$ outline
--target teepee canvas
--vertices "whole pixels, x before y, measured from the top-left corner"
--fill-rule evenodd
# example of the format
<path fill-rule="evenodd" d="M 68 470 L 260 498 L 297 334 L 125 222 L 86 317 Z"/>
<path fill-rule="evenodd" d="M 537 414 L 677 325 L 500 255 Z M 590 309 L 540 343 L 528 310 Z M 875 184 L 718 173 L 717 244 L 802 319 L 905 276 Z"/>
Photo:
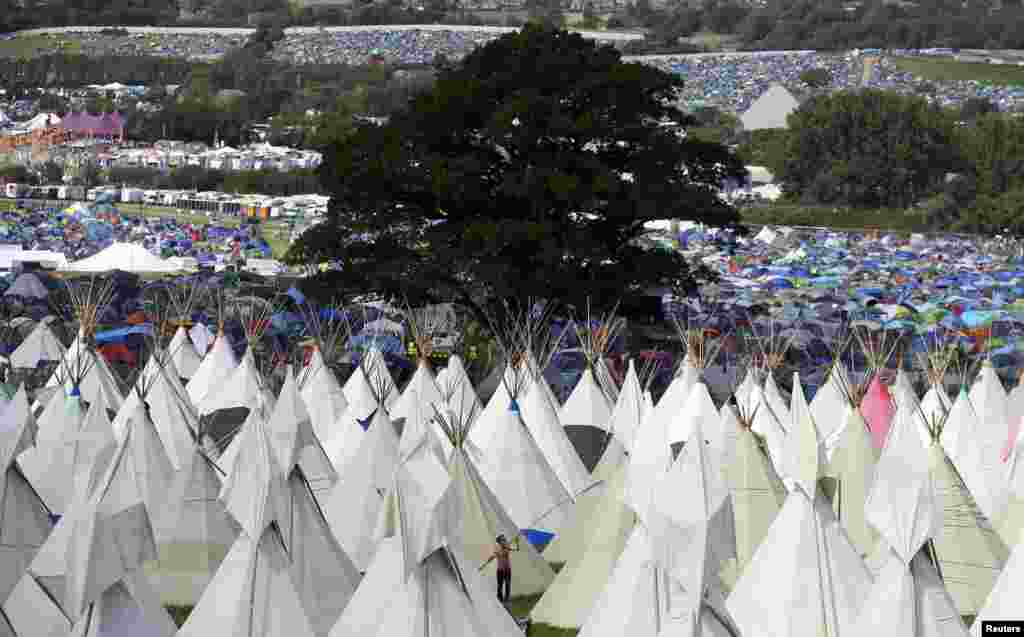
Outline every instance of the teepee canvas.
<path fill-rule="evenodd" d="M 368 568 L 376 548 L 374 527 L 380 515 L 386 494 L 392 484 L 394 471 L 399 459 L 399 437 L 384 405 L 385 398 L 391 389 L 382 375 L 374 375 L 373 363 L 366 357 L 354 374 L 364 374 L 368 386 L 371 381 L 380 383 L 372 388 L 379 406 L 372 416 L 367 429 L 359 441 L 358 450 L 349 463 L 338 472 L 338 480 L 323 499 L 324 513 L 341 545 L 358 569 L 363 572 Z"/>
<path fill-rule="evenodd" d="M 951 597 L 939 577 L 928 542 L 941 527 L 942 510 L 932 482 L 927 454 L 910 416 L 912 407 L 904 406 L 898 412 L 889 431 L 865 508 L 868 519 L 890 548 L 887 562 L 881 569 L 856 623 L 857 634 L 868 634 L 881 631 L 894 631 L 919 637 L 956 635 L 966 637 L 966 632 Z"/>
<path fill-rule="evenodd" d="M 9 359 L 12 367 L 19 368 L 35 369 L 42 362 L 60 362 L 64 357 L 67 350 L 49 327 L 55 317 L 49 316 L 38 322 L 35 327 L 11 354 Z"/>
<path fill-rule="evenodd" d="M 458 635 L 466 637 L 518 637 L 523 633 L 484 583 L 474 564 L 444 539 L 458 509 L 453 508 L 449 489 L 451 479 L 435 454 L 424 445 L 420 445 L 398 468 L 381 524 L 379 547 L 359 588 L 330 632 L 330 637 L 418 637 L 422 635 Z"/>
<path fill-rule="evenodd" d="M 312 338 L 312 351 L 300 374 L 300 394 L 310 415 L 314 431 L 322 443 L 333 437 L 333 426 L 349 405 L 332 367 L 350 335 L 350 326 L 344 314 L 334 307 L 317 308 L 305 304 L 303 313 L 307 330 Z"/>
<path fill-rule="evenodd" d="M 18 466 L 17 456 L 32 444 L 35 432 L 35 422 L 30 412 L 23 386 L 16 393 L 11 401 L 0 406 L 0 600 L 6 599 L 24 573 L 37 551 L 44 543 L 51 530 L 49 512 Z"/>
<path fill-rule="evenodd" d="M 459 412 L 435 410 L 435 417 L 454 451 L 447 462 L 450 479 L 449 502 L 454 514 L 449 526 L 451 543 L 459 549 L 461 555 L 483 565 L 494 551 L 496 536 L 519 537 L 519 529 L 481 476 L 468 450 L 471 423 L 459 421 Z M 554 578 L 554 573 L 532 544 L 517 542 L 519 549 L 510 555 L 512 568 L 511 596 L 539 595 L 548 588 Z M 484 571 L 486 578 L 495 579 L 497 565 L 491 562 Z"/>
<path fill-rule="evenodd" d="M 574 550 L 570 553 L 563 549 L 563 566 L 551 585 L 531 611 L 533 622 L 568 628 L 575 628 L 583 625 L 612 574 L 616 563 L 623 552 L 635 524 L 635 515 L 623 502 L 626 471 L 624 462 L 609 463 L 611 473 L 596 491 L 597 495 L 581 521 L 581 532 L 577 541 L 560 545 Z M 545 551 L 545 558 L 551 560 L 548 553 L 553 547 L 549 545 Z"/>
<path fill-rule="evenodd" d="M 726 473 L 730 486 L 732 507 L 735 518 L 736 548 L 737 555 L 735 564 L 728 567 L 728 573 L 723 575 L 724 584 L 730 588 L 751 560 L 767 534 L 786 498 L 786 489 L 777 474 L 765 446 L 760 442 L 751 425 L 757 412 L 748 410 L 750 403 L 742 400 L 737 402 L 737 412 L 732 412 L 732 407 L 724 406 L 723 411 L 735 416 L 736 435 L 733 439 L 733 450 L 727 457 Z"/>
<path fill-rule="evenodd" d="M 852 635 L 849 629 L 859 613 L 861 604 L 870 589 L 871 575 L 836 519 L 828 502 L 817 485 L 824 459 L 824 449 L 797 378 L 794 374 L 792 418 L 793 426 L 788 439 L 789 446 L 788 465 L 796 487 L 788 496 L 766 537 L 736 583 L 726 605 L 743 634 L 781 637 L 794 634 L 835 636 Z M 764 581 L 774 582 L 770 590 L 765 590 Z"/>
<path fill-rule="evenodd" d="M 30 567 L 25 577 L 35 579 L 40 586 L 27 586 L 24 592 L 36 591 L 31 607 L 26 609 L 4 608 L 9 613 L 39 612 L 48 605 L 56 605 L 71 622 L 75 634 L 150 635 L 170 637 L 176 629 L 144 572 L 144 564 L 156 558 L 156 546 L 148 511 L 157 509 L 155 493 L 167 491 L 161 483 L 161 464 L 160 457 L 150 452 L 159 444 L 151 423 L 140 420 L 131 424 L 99 482 L 75 498 L 73 509 L 63 516 Z M 11 624 L 28 621 L 24 617 Z"/>
<path fill-rule="evenodd" d="M 232 372 L 238 367 L 238 363 L 227 336 L 222 329 L 217 334 L 212 348 L 206 353 L 197 369 L 186 386 L 189 395 L 194 405 L 201 405 L 209 393 L 232 376 Z"/>

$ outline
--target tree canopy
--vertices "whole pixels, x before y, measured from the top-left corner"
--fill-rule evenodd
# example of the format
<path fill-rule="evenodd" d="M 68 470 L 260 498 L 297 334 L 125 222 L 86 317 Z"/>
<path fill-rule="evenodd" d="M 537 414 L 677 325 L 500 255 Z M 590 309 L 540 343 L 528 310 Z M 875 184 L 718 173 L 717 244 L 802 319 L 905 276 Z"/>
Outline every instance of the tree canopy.
<path fill-rule="evenodd" d="M 938 188 L 947 174 L 960 166 L 953 130 L 954 124 L 951 114 L 921 98 L 874 90 L 855 92 L 842 92 L 818 96 L 806 101 L 789 116 L 786 151 L 771 168 L 787 193 L 818 203 L 873 207 L 906 207 Z"/>
<path fill-rule="evenodd" d="M 717 196 L 722 179 L 743 175 L 743 166 L 724 146 L 684 138 L 687 121 L 674 106 L 681 79 L 645 65 L 623 63 L 618 52 L 560 29 L 531 25 L 476 50 L 456 66 L 441 70 L 433 88 L 420 94 L 382 126 L 365 125 L 327 149 L 320 171 L 324 188 L 332 197 L 326 221 L 306 231 L 291 247 L 287 258 L 294 263 L 337 262 L 342 269 L 329 274 L 349 290 L 426 299 L 457 298 L 475 311 L 497 300 L 536 297 L 610 302 L 648 286 L 688 286 L 707 273 L 689 268 L 680 254 L 644 249 L 637 242 L 649 220 L 678 218 L 725 226 L 738 222 L 738 213 Z"/>

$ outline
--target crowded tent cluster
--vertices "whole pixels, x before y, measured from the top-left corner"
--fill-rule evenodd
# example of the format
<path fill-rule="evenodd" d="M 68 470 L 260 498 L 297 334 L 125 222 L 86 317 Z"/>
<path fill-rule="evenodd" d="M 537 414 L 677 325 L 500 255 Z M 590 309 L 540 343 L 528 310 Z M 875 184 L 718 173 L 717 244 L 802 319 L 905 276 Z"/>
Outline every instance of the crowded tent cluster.
<path fill-rule="evenodd" d="M 1024 272 L 1021 268 L 1021 244 L 1016 240 L 952 235 L 920 235 L 901 236 L 870 231 L 840 232 L 824 229 L 765 227 L 747 237 L 738 237 L 716 230 L 693 225 L 660 232 L 654 239 L 666 250 L 681 250 L 688 258 L 699 260 L 719 274 L 719 281 L 705 292 L 706 301 L 720 306 L 716 314 L 735 320 L 749 314 L 799 322 L 800 339 L 810 344 L 844 315 L 853 314 L 888 328 L 923 334 L 946 329 L 957 330 L 977 337 L 971 348 L 986 351 L 990 362 L 1004 377 L 1015 378 L 1024 361 Z M 821 383 L 820 360 L 800 372 L 804 382 L 814 387 Z M 827 358 L 827 349 L 818 348 L 818 358 Z"/>
<path fill-rule="evenodd" d="M 295 64 L 363 64 L 375 60 L 396 64 L 431 64 L 438 53 L 453 59 L 460 58 L 478 46 L 515 29 L 510 27 L 447 25 L 375 25 L 342 27 L 292 27 L 285 30 L 285 38 L 275 45 L 272 54 L 275 59 Z M 72 43 L 85 55 L 140 55 L 183 58 L 200 61 L 217 60 L 232 50 L 243 46 L 254 29 L 185 27 L 130 27 L 119 29 L 96 27 L 57 27 L 22 31 L 20 35 L 50 37 L 58 48 Z M 584 35 L 601 41 L 620 42 L 643 39 L 641 34 L 588 31 Z"/>
<path fill-rule="evenodd" d="M 650 63 L 664 70 L 678 74 L 686 80 L 681 100 L 687 107 L 712 106 L 742 113 L 774 83 L 790 87 L 800 86 L 800 75 L 811 69 L 825 69 L 829 74 L 828 90 L 844 90 L 859 86 L 863 70 L 862 56 L 855 52 L 843 54 L 828 54 L 808 51 L 804 52 L 769 52 L 714 54 L 700 54 L 652 58 Z"/>
<path fill-rule="evenodd" d="M 101 198 L 93 206 L 77 203 L 65 208 L 22 208 L 0 214 L 0 272 L 9 273 L 17 269 L 14 264 L 38 264 L 51 268 L 69 268 L 78 272 L 82 261 L 97 257 L 114 268 L 141 274 L 188 270 L 204 267 L 218 269 L 248 259 L 269 259 L 274 252 L 255 225 L 248 224 L 232 227 L 215 224 L 190 223 L 176 218 L 123 216 L 109 199 Z M 129 261 L 118 263 L 116 254 L 104 254 L 117 246 L 130 246 L 142 259 L 139 265 Z M 160 267 L 146 269 L 155 263 Z"/>
<path fill-rule="evenodd" d="M 812 397 L 802 383 L 800 323 L 751 315 L 728 326 L 711 304 L 693 302 L 672 317 L 682 360 L 667 368 L 667 389 L 652 392 L 658 356 L 633 356 L 622 369 L 610 359 L 629 335 L 615 310 L 557 312 L 553 303 L 530 302 L 485 312 L 499 354 L 486 380 L 461 342 L 435 371 L 437 335 L 460 327 L 458 314 L 440 307 L 371 310 L 311 303 L 293 288 L 193 278 L 130 286 L 118 275 L 67 280 L 59 318 L 6 321 L 10 368 L 0 409 L 6 568 L 0 572 L 0 625 L 9 636 L 254 634 L 346 637 L 443 635 L 513 637 L 529 622 L 577 630 L 582 637 L 685 635 L 856 635 L 980 636 L 980 621 L 1015 618 L 1024 577 L 1021 386 L 1004 387 L 985 349 L 956 328 L 925 333 L 884 327 L 851 311 L 825 335 L 827 381 Z M 544 372 L 566 350 L 580 355 L 577 379 L 565 402 L 555 396 Z M 529 617 L 512 616 L 510 599 L 539 595 Z M 714 388 L 713 369 L 736 367 L 735 382 Z M 129 311 L 135 323 L 113 334 L 104 322 Z M 409 340 L 411 361 L 399 368 L 393 339 Z M 165 608 L 188 608 L 179 627 Z"/>
<path fill-rule="evenodd" d="M 436 55 L 442 55 L 450 59 L 460 59 L 478 46 L 485 44 L 502 35 L 488 31 L 475 31 L 471 26 L 463 29 L 439 30 L 397 30 L 378 28 L 363 30 L 330 31 L 307 33 L 288 33 L 282 41 L 276 43 L 270 55 L 277 60 L 294 64 L 325 63 L 359 65 L 375 62 L 398 64 L 432 64 Z"/>
<path fill-rule="evenodd" d="M 165 57 L 177 57 L 198 61 L 210 61 L 218 59 L 234 49 L 243 47 L 249 35 L 244 29 L 167 31 L 140 33 L 136 32 L 130 33 L 114 29 L 98 30 L 77 29 L 58 29 L 47 35 L 56 43 L 72 41 L 81 54 L 96 56 L 119 55 L 141 55 Z"/>
<path fill-rule="evenodd" d="M 961 107 L 969 98 L 987 98 L 998 110 L 1018 112 L 1024 110 L 1024 87 L 1017 85 L 1001 85 L 990 82 L 974 80 L 948 81 L 926 81 L 896 67 L 892 57 L 881 57 L 869 70 L 870 76 L 866 83 L 868 87 L 914 94 L 927 94 L 931 100 L 945 107 Z"/>

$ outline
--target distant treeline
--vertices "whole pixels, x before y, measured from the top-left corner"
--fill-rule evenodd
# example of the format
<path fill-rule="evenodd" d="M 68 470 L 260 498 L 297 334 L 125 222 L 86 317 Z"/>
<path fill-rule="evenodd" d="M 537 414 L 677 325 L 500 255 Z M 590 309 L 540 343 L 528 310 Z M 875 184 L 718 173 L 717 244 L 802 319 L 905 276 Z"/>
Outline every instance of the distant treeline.
<path fill-rule="evenodd" d="M 78 88 L 90 85 L 116 82 L 149 86 L 187 85 L 193 77 L 208 77 L 212 89 L 252 90 L 267 84 L 296 87 L 306 83 L 329 84 L 352 87 L 361 84 L 374 83 L 386 78 L 396 67 L 356 67 L 339 64 L 288 65 L 265 58 L 244 58 L 234 56 L 226 63 L 214 64 L 167 57 L 114 55 L 92 56 L 65 53 L 44 55 L 27 60 L 0 58 L 0 85 L 14 92 L 27 88 L 44 87 Z"/>
<path fill-rule="evenodd" d="M 272 196 L 289 196 L 303 194 L 319 193 L 322 189 L 314 169 L 284 171 L 274 170 L 264 170 L 229 172 L 192 167 L 183 167 L 166 172 L 144 167 L 111 167 L 100 180 L 113 185 L 125 185 L 143 188 L 181 190 L 216 191 L 231 193 L 256 193 Z"/>
<path fill-rule="evenodd" d="M 738 47 L 751 50 L 847 50 L 855 48 L 1024 48 L 1024 10 L 1019 2 L 990 3 L 985 1 L 964 3 L 947 0 L 923 0 L 919 2 L 891 3 L 875 0 L 848 2 L 837 0 L 783 0 L 758 9 L 733 0 L 709 0 L 699 7 L 650 10 L 643 0 L 634 8 L 609 22 L 610 27 L 643 26 L 649 28 L 648 39 L 643 46 L 673 41 L 702 32 L 734 35 Z"/>

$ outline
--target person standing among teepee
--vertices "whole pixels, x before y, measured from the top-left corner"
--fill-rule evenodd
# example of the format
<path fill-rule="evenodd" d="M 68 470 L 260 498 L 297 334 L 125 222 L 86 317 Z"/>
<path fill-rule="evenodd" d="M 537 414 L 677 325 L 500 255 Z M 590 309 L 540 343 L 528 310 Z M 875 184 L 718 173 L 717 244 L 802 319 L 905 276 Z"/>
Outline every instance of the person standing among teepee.
<path fill-rule="evenodd" d="M 504 535 L 499 535 L 496 539 L 495 550 L 485 563 L 479 567 L 480 572 L 492 562 L 497 559 L 497 597 L 502 603 L 506 603 L 510 600 L 511 580 L 511 552 L 520 551 L 519 536 L 515 538 L 514 542 L 511 546 Z"/>

